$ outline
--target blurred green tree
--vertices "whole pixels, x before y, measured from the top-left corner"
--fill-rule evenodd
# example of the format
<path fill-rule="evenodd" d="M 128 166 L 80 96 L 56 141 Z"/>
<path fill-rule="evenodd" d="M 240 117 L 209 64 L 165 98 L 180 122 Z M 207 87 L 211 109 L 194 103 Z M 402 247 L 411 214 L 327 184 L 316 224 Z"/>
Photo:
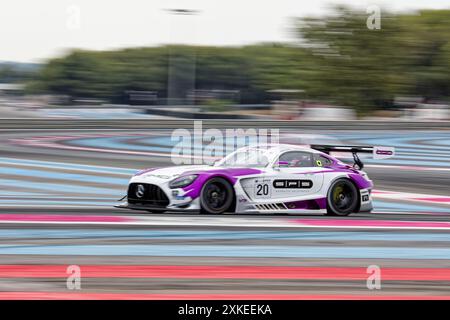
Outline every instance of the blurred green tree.
<path fill-rule="evenodd" d="M 450 56 L 448 55 L 450 10 L 422 11 L 416 14 L 393 15 L 386 11 L 381 12 L 381 29 L 369 29 L 366 25 L 368 14 L 347 7 L 337 6 L 331 15 L 325 17 L 299 19 L 297 28 L 302 47 L 311 49 L 315 61 L 307 66 L 311 72 L 307 72 L 309 85 L 309 94 L 318 98 L 324 98 L 336 103 L 354 107 L 361 114 L 365 114 L 374 109 L 390 105 L 396 95 L 413 95 L 428 98 L 440 98 L 449 96 L 448 85 L 449 70 L 448 63 Z"/>
<path fill-rule="evenodd" d="M 352 107 L 362 116 L 380 108 L 392 107 L 395 97 L 407 95 L 419 96 L 429 100 L 444 100 L 450 97 L 450 10 L 429 10 L 412 13 L 393 14 L 387 11 L 381 10 L 381 29 L 368 30 L 366 22 L 369 14 L 349 7 L 338 6 L 326 17 L 308 17 L 294 20 L 293 29 L 298 37 L 298 42 L 293 44 L 267 43 L 238 47 L 182 46 L 167 46 L 98 52 L 76 50 L 63 57 L 50 60 L 29 83 L 29 91 L 63 94 L 73 98 L 96 98 L 125 103 L 127 90 L 157 91 L 160 98 L 168 97 L 168 78 L 172 79 L 176 90 L 189 90 L 193 88 L 207 90 L 219 89 L 239 91 L 239 103 L 268 103 L 272 97 L 266 92 L 276 89 L 304 90 L 302 97 Z M 176 79 L 170 76 L 170 72 L 176 74 Z"/>

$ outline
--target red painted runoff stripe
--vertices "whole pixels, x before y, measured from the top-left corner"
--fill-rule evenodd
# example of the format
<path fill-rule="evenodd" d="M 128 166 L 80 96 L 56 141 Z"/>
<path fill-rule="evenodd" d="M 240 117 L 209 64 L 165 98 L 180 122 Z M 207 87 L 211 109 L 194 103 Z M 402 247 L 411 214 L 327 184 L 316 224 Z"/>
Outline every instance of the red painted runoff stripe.
<path fill-rule="evenodd" d="M 162 278 L 217 279 L 318 279 L 341 280 L 365 280 L 368 276 L 367 269 L 362 267 L 301 267 L 279 266 L 208 266 L 144 265 L 80 265 L 81 277 L 92 278 Z M 428 281 L 450 281 L 450 268 L 381 268 L 381 276 L 383 280 Z M 0 265 L 0 278 L 49 278 L 68 277 L 67 266 L 63 265 Z"/>
<path fill-rule="evenodd" d="M 125 217 L 115 216 L 108 216 L 78 215 L 60 215 L 38 214 L 0 214 L 0 221 L 7 221 L 30 222 L 128 222 L 132 220 Z"/>
<path fill-rule="evenodd" d="M 94 300 L 450 300 L 450 295 L 437 296 L 423 295 L 382 295 L 378 294 L 368 295 L 344 295 L 340 294 L 334 295 L 329 295 L 281 294 L 184 294 L 144 294 L 110 293 L 88 293 L 66 292 L 0 292 L 0 300 Z"/>
<path fill-rule="evenodd" d="M 329 226 L 352 227 L 405 227 L 412 228 L 410 227 L 421 228 L 441 228 L 450 229 L 450 222 L 444 221 L 406 221 L 384 220 L 367 220 L 345 219 L 334 219 L 320 220 L 310 219 L 304 218 L 306 219 L 289 220 L 295 223 L 302 225 L 311 226 L 324 226 L 331 227 Z"/>
<path fill-rule="evenodd" d="M 420 197 L 416 198 L 411 198 L 414 200 L 426 201 L 431 202 L 435 202 L 450 203 L 450 197 Z"/>

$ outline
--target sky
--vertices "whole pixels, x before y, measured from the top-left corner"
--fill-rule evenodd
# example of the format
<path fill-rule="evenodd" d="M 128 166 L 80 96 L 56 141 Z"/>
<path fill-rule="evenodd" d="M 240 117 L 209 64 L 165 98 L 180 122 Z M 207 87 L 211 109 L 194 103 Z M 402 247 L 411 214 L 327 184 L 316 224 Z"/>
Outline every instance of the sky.
<path fill-rule="evenodd" d="M 177 43 L 207 45 L 241 45 L 261 42 L 280 41 L 293 41 L 293 36 L 290 28 L 293 17 L 318 16 L 326 14 L 331 4 L 348 4 L 365 10 L 370 4 L 396 11 L 409 11 L 423 8 L 430 9 L 450 8 L 449 0 L 316 0 L 35 0 L 1 0 L 0 5 L 0 61 L 43 62 L 51 58 L 63 55 L 72 48 L 102 50 L 141 46 L 152 46 L 170 43 Z M 178 15 L 170 14 L 169 10 L 174 8 L 197 10 L 195 15 Z"/>

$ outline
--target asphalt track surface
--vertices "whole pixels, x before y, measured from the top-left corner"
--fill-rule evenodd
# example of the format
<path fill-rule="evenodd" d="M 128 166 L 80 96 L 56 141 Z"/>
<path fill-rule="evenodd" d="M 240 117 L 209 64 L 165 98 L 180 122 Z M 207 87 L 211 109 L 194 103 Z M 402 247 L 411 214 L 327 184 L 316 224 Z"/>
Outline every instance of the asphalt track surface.
<path fill-rule="evenodd" d="M 376 185 L 374 213 L 337 218 L 314 215 L 243 215 L 153 214 L 112 208 L 125 191 L 128 179 L 137 170 L 148 167 L 170 165 L 170 152 L 173 146 L 170 135 L 174 128 L 154 129 L 76 129 L 19 128 L 3 129 L 0 136 L 0 299 L 186 299 L 240 299 L 250 298 L 273 299 L 414 299 L 418 298 L 449 299 L 450 295 L 450 149 L 450 130 L 391 130 L 384 128 L 364 131 L 348 129 L 302 129 L 301 133 L 328 135 L 347 143 L 396 146 L 398 155 L 393 159 L 384 161 L 367 161 L 366 170 Z M 75 264 L 81 269 L 81 290 L 69 290 L 67 286 L 67 267 Z M 378 266 L 381 272 L 381 289 L 370 290 L 367 286 L 371 266 Z M 280 133 L 292 135 L 300 130 L 284 126 Z M 125 123 L 132 128 L 132 120 Z"/>

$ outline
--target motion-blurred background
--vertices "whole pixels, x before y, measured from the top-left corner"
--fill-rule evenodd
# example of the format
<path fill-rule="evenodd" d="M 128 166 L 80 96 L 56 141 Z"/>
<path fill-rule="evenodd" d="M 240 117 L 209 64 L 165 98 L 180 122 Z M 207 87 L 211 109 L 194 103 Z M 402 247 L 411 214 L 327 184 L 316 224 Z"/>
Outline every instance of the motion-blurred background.
<path fill-rule="evenodd" d="M 20 0 L 4 4 L 0 16 L 0 35 L 2 42 L 0 55 L 0 117 L 137 117 L 135 115 L 186 118 L 238 118 L 324 120 L 351 120 L 356 118 L 442 120 L 449 119 L 448 103 L 450 88 L 450 12 L 446 1 L 395 1 L 377 5 L 358 1 L 316 1 L 307 4 L 291 0 L 263 3 L 251 1 L 227 1 L 212 4 L 207 1 L 118 1 L 113 4 L 102 1 L 42 1 L 36 4 Z"/>

